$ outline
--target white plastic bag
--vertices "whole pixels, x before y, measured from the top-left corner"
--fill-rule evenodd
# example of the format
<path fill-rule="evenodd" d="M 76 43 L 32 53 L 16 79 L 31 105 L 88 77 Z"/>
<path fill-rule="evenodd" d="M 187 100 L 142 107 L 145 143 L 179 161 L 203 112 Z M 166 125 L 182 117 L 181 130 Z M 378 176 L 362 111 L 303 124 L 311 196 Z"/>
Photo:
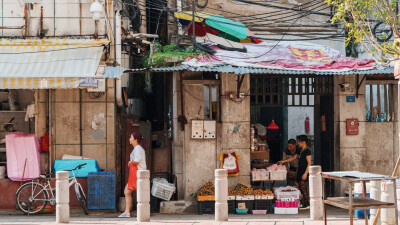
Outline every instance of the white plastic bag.
<path fill-rule="evenodd" d="M 236 158 L 231 154 L 230 153 L 228 157 L 224 159 L 224 162 L 223 169 L 231 170 L 235 170 L 237 168 L 236 165 Z"/>

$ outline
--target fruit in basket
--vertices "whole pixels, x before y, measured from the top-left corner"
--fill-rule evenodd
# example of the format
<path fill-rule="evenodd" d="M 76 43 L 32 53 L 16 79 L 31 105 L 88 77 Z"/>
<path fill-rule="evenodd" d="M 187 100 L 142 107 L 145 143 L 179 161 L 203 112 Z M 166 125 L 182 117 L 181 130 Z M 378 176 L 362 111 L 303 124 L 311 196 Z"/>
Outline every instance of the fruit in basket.
<path fill-rule="evenodd" d="M 230 196 L 235 195 L 235 192 L 233 188 L 229 187 L 228 188 L 228 195 Z"/>
<path fill-rule="evenodd" d="M 253 188 L 244 186 L 245 185 L 239 184 L 234 188 L 234 191 L 235 195 L 239 196 L 252 195 L 254 194 L 254 192 Z"/>
<path fill-rule="evenodd" d="M 214 184 L 210 181 L 209 181 L 203 185 L 198 191 L 197 195 L 200 196 L 210 196 L 215 195 L 215 188 Z"/>

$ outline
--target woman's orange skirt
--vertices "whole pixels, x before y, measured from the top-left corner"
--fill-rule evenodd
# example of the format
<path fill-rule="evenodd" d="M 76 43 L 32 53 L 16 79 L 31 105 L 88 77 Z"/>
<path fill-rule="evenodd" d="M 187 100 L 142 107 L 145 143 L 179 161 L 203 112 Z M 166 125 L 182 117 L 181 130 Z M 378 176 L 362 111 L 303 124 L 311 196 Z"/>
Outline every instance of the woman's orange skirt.
<path fill-rule="evenodd" d="M 128 190 L 137 190 L 137 176 L 138 166 L 133 164 L 134 163 L 130 162 L 129 171 L 128 186 Z"/>

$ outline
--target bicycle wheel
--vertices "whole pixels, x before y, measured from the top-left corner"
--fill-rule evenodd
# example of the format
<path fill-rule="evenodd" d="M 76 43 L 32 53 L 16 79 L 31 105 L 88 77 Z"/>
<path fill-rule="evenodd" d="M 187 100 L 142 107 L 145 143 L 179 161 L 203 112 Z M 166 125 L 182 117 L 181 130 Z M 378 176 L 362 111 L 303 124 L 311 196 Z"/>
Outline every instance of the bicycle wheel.
<path fill-rule="evenodd" d="M 16 194 L 16 201 L 18 209 L 19 209 L 26 214 L 36 214 L 43 210 L 46 205 L 48 201 L 48 195 L 47 191 L 45 191 L 43 186 L 39 183 L 31 182 L 32 183 L 27 183 L 21 186 L 18 190 Z"/>
<path fill-rule="evenodd" d="M 85 196 L 82 188 L 81 185 L 79 185 L 75 186 L 75 188 L 76 196 L 78 200 L 79 201 L 81 206 L 84 211 L 85 214 L 88 215 L 88 211 L 86 203 L 86 196 Z"/>
<path fill-rule="evenodd" d="M 392 37 L 393 36 L 393 32 L 390 26 L 383 22 L 378 22 L 374 27 L 372 32 L 375 37 L 380 42 L 385 42 L 389 41 Z"/>

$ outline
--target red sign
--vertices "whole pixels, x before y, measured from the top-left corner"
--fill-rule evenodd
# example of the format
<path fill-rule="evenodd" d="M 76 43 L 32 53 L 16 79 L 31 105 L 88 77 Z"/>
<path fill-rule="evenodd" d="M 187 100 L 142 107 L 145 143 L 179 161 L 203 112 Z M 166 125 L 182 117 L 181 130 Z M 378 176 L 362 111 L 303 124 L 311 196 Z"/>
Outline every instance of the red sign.
<path fill-rule="evenodd" d="M 346 134 L 349 135 L 358 135 L 359 133 L 359 126 L 358 119 L 346 119 Z"/>

